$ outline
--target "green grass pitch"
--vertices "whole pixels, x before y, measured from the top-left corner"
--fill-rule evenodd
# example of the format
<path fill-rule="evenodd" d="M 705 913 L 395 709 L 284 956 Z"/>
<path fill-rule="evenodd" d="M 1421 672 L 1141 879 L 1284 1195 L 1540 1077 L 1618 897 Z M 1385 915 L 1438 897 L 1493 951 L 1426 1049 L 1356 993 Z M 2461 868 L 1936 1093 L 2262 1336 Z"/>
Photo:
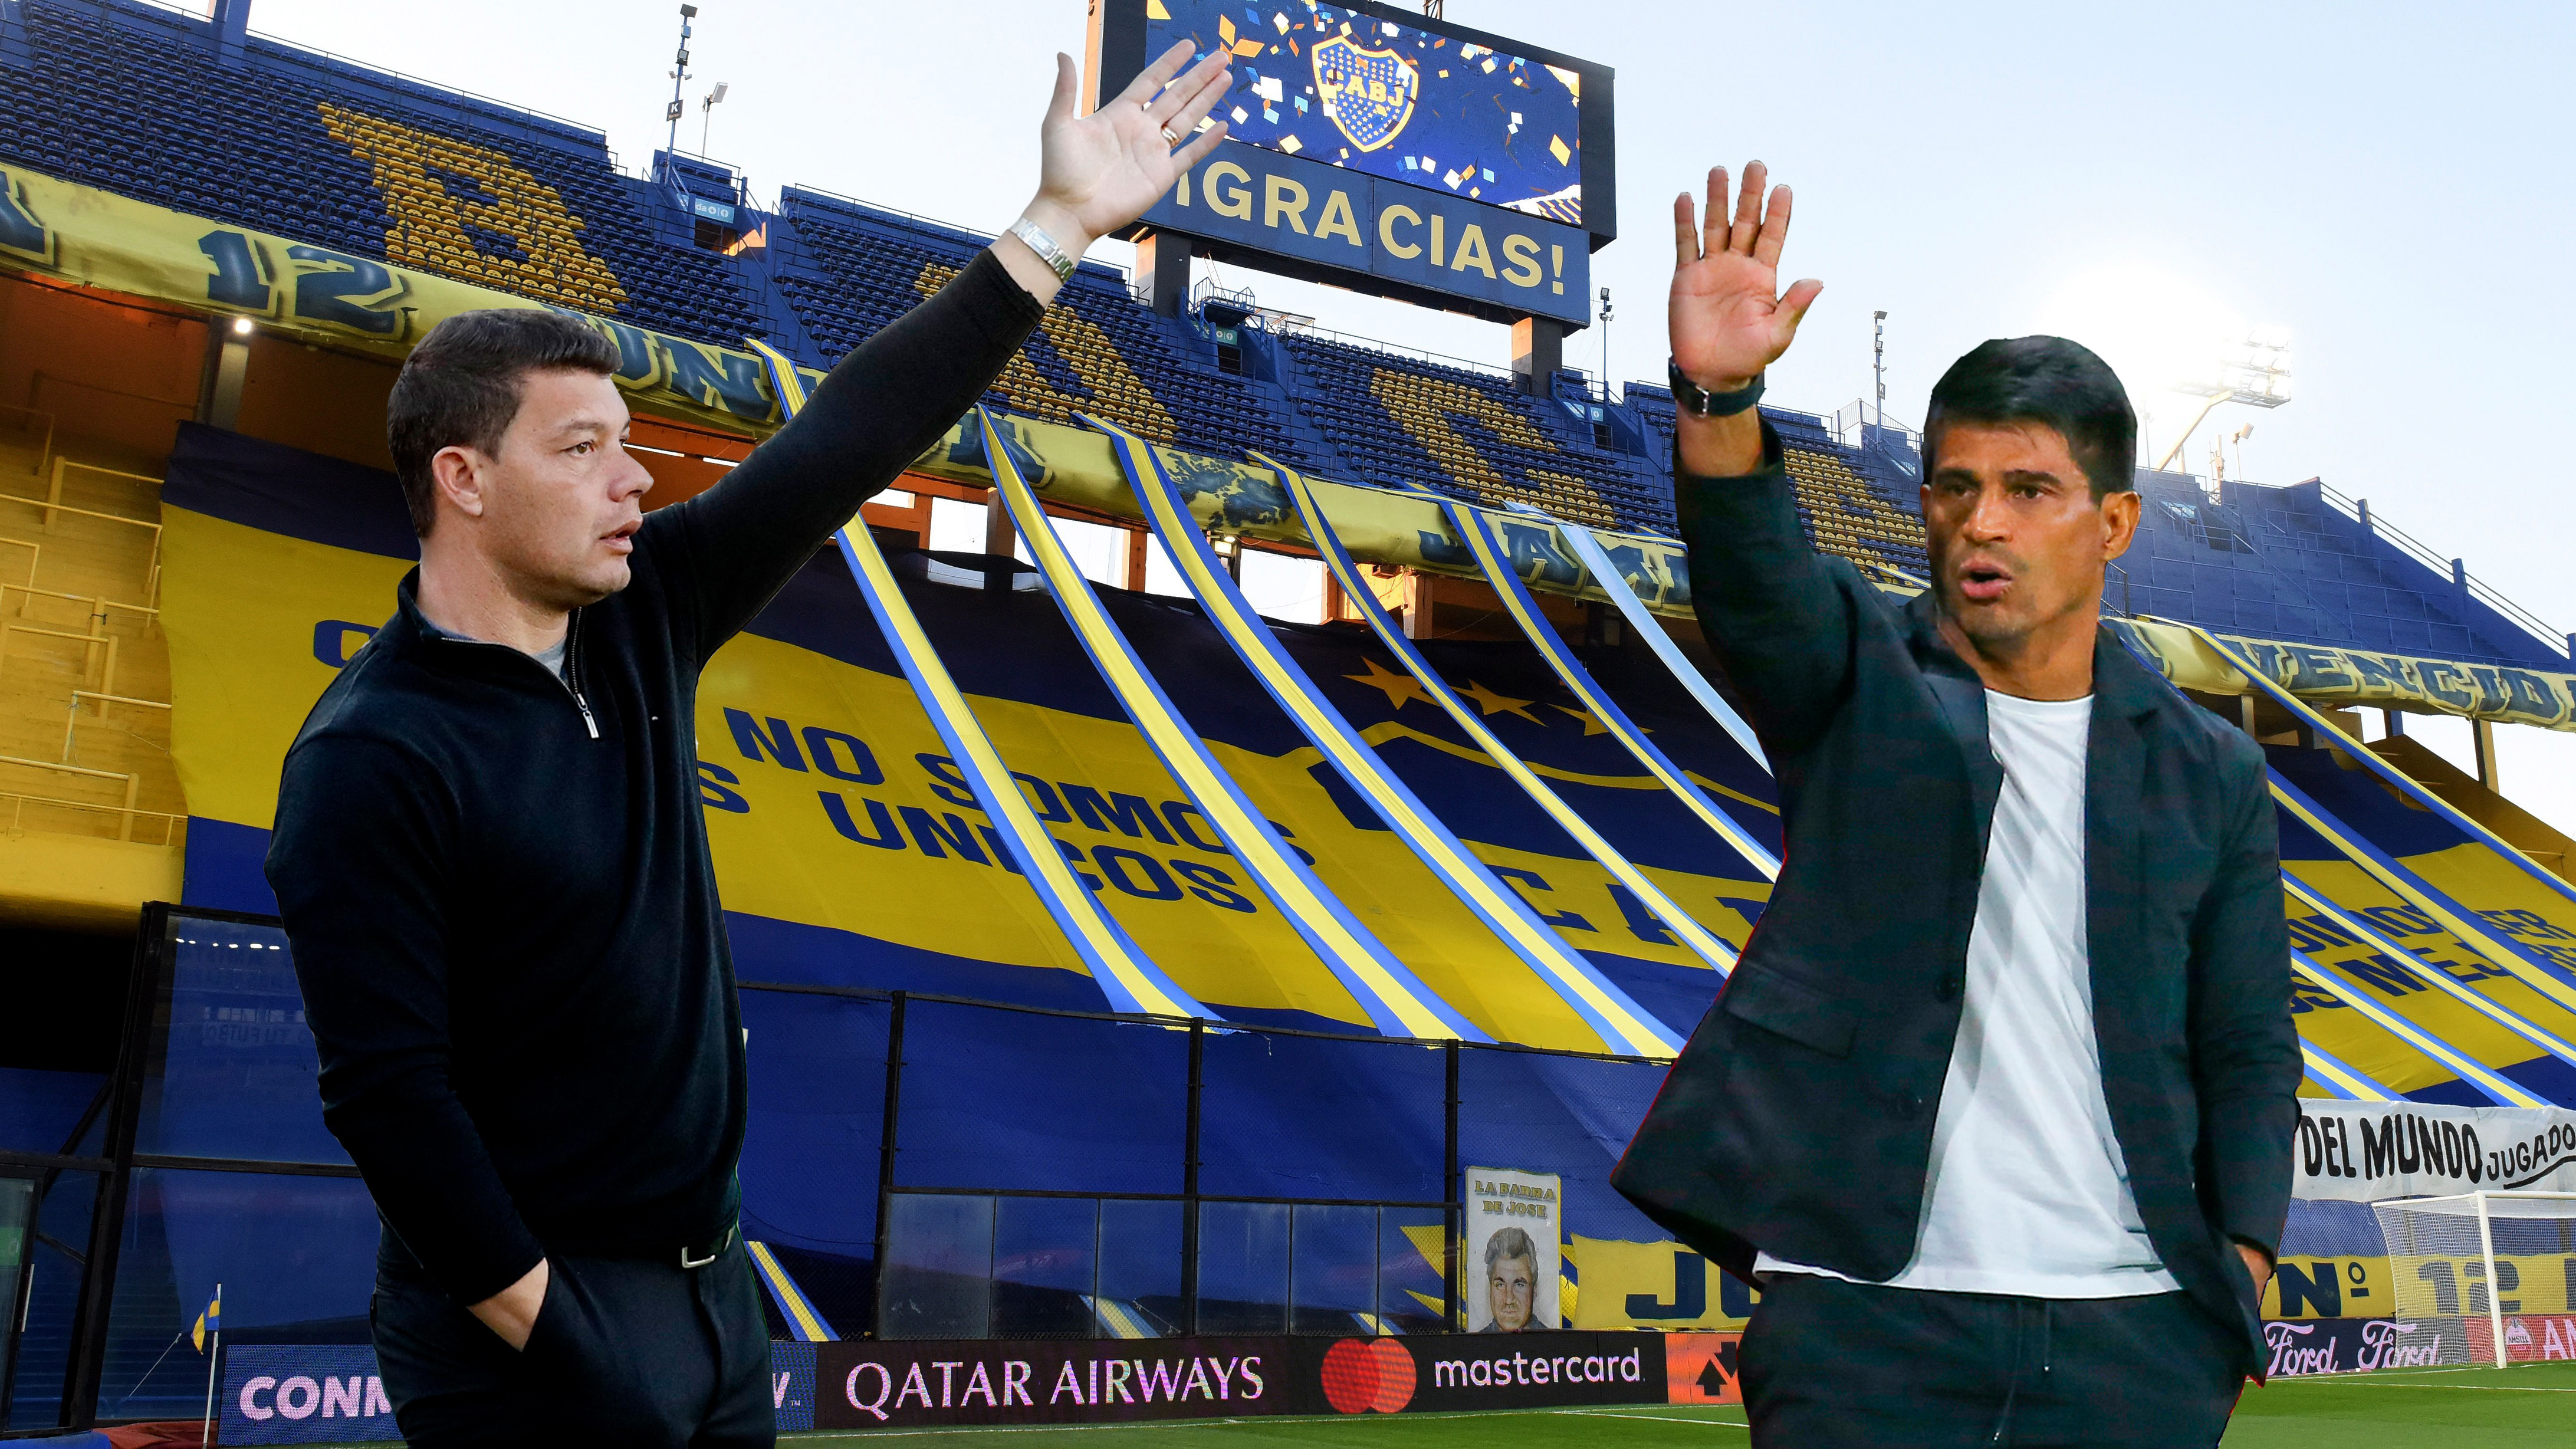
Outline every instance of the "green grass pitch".
<path fill-rule="evenodd" d="M 1450 1449 L 1491 1442 L 1499 1431 L 1517 1442 L 1581 1449 L 1662 1449 L 1666 1446 L 1728 1446 L 1745 1440 L 1742 1409 L 1640 1406 L 1465 1414 L 1181 1421 L 1129 1426 L 923 1429 L 784 1436 L 781 1444 L 801 1447 L 880 1441 L 928 1445 L 999 1439 L 989 1449 Z M 2266 1388 L 2249 1386 L 2224 1441 L 2225 1449 L 2565 1449 L 2576 1446 L 2576 1364 L 2544 1364 L 2501 1370 L 2418 1370 L 2278 1381 Z"/>
<path fill-rule="evenodd" d="M 2515 1449 L 2576 1446 L 2576 1363 L 2548 1363 L 2504 1369 L 2414 1370 L 2282 1380 L 2262 1389 L 2249 1386 L 2223 1443 L 2230 1449 L 2306 1449 L 2310 1446 L 2341 1446 L 2345 1449 Z"/>

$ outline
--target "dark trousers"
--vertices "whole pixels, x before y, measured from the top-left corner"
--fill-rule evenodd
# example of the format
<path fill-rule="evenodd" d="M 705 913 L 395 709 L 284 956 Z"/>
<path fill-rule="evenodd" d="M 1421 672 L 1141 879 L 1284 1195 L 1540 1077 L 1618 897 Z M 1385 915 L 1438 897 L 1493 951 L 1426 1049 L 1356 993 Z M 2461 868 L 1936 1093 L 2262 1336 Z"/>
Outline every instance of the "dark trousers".
<path fill-rule="evenodd" d="M 525 1350 L 516 1351 L 413 1267 L 382 1257 L 370 1314 L 383 1382 L 404 1439 L 414 1449 L 500 1449 L 504 1446 L 616 1445 L 621 1449 L 734 1449 L 775 1444 L 775 1424 L 767 1328 L 750 1262 L 738 1233 L 726 1252 L 705 1267 L 685 1271 L 677 1263 L 551 1255 L 549 1287 Z"/>
<path fill-rule="evenodd" d="M 1741 1341 L 1741 1381 L 1755 1449 L 1817 1449 L 1973 1446 L 2149 1446 L 2202 1449 L 2217 1444 L 2243 1383 L 2241 1337 L 2179 1292 L 2131 1298 L 2059 1300 L 1932 1292 L 1852 1283 L 1808 1274 L 1773 1273 Z"/>

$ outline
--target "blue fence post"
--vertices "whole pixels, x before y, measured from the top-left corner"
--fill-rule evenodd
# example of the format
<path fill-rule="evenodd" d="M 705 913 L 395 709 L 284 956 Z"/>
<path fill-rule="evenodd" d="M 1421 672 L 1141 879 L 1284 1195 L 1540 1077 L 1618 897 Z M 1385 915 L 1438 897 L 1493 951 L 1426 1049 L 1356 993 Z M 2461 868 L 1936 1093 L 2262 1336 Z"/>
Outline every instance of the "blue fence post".
<path fill-rule="evenodd" d="M 1461 1043 L 1454 1037 L 1443 1044 L 1445 1089 L 1444 1120 L 1444 1198 L 1443 1311 L 1442 1332 L 1454 1332 L 1458 1330 L 1461 1296 L 1460 1249 L 1464 1228 L 1464 1211 L 1460 1157 L 1461 1073 Z"/>
<path fill-rule="evenodd" d="M 112 1165 L 99 1179 L 57 1424 L 64 1429 L 89 1429 L 95 1425 L 107 1349 L 116 1277 L 128 1206 L 143 1094 L 155 1053 L 150 1036 L 168 979 L 173 907 L 153 901 L 143 906 L 124 1010 L 103 1154 Z"/>
<path fill-rule="evenodd" d="M 874 1252 L 874 1277 L 869 1337 L 881 1337 L 887 1264 L 890 1243 L 889 1220 L 896 1173 L 907 995 L 902 989 L 891 992 L 885 1061 Z"/>
<path fill-rule="evenodd" d="M 1199 1331 L 1201 1144 L 1206 1032 L 1204 1018 L 1192 1017 L 1189 1024 L 1184 1135 L 1185 1143 L 1182 1189 L 1182 1246 L 1180 1328 L 1182 1337 L 1195 1337 Z M 993 506 L 997 514 L 1001 511 L 998 498 Z"/>

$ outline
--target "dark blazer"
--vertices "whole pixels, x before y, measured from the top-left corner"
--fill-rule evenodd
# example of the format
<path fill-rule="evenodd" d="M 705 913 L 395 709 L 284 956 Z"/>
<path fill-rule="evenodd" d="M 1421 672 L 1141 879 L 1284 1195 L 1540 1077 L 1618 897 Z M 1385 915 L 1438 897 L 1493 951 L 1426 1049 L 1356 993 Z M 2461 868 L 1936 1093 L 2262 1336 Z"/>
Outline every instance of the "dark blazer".
<path fill-rule="evenodd" d="M 1960 1019 L 1967 949 L 2002 771 L 1990 752 L 1981 680 L 1938 635 L 1932 595 L 1895 605 L 1846 561 L 1818 557 L 1803 537 L 1776 436 L 1766 424 L 1764 467 L 1746 478 L 1677 478 L 1696 612 L 1770 758 L 1781 789 L 1784 868 L 1743 958 L 1675 1065 L 1612 1180 L 1649 1217 L 1742 1278 L 1758 1249 L 1874 1282 L 1894 1277 L 1910 1259 L 1922 1208 L 1934 1120 Z M 2108 1108 L 2143 1222 L 2168 1271 L 2215 1316 L 2244 1326 L 2248 1371 L 2262 1363 L 2256 1298 L 2231 1239 L 2275 1251 L 2286 1216 L 2302 1060 L 2289 1010 L 2291 982 L 2273 812 L 2258 744 L 2174 691 L 2103 631 L 2097 643 L 2086 785 L 2087 911 L 2096 1030 Z"/>

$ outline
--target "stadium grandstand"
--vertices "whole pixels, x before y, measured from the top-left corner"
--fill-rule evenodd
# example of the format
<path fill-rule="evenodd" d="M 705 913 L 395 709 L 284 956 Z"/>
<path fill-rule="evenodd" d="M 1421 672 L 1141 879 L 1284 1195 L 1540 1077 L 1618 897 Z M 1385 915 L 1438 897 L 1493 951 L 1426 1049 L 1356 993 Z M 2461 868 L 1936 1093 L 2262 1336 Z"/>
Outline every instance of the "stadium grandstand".
<path fill-rule="evenodd" d="M 753 1086 L 742 1194 L 779 1355 L 782 1425 L 830 1426 L 850 1353 L 906 1343 L 1276 1336 L 1324 1344 L 1440 1335 L 1468 1324 L 1459 1249 L 1478 1171 L 1519 1170 L 1551 1183 L 1565 1330 L 1720 1339 L 1744 1323 L 1750 1291 L 1663 1235 L 1606 1186 L 1610 1166 L 1761 913 L 1780 847 L 1776 790 L 1760 755 L 1666 658 L 1701 657 L 1672 508 L 1670 391 L 1561 369 L 1540 377 L 1335 333 L 1230 292 L 1159 310 L 1128 272 L 1087 261 L 997 386 L 852 530 L 887 566 L 875 582 L 827 550 L 708 668 L 696 724 L 703 800 L 743 991 Z M 403 355 L 442 316 L 533 303 L 585 316 L 616 341 L 655 507 L 710 487 L 787 417 L 788 395 L 962 269 L 990 237 L 806 186 L 759 196 L 739 169 L 685 153 L 624 165 L 595 129 L 346 62 L 249 31 L 246 0 L 195 17 L 136 0 L 0 0 L 0 944 L 12 996 L 0 1056 L 0 1431 L 197 1418 L 211 1379 L 190 1330 L 220 1284 L 224 1442 L 282 1442 L 296 1374 L 348 1439 L 391 1437 L 366 1345 L 376 1216 L 317 1108 L 313 1046 L 261 867 L 284 744 L 416 557 L 382 439 L 383 399 Z M 2144 525 L 2105 602 L 2123 641 L 2270 751 L 2298 958 L 2297 1012 L 2318 1109 L 2432 1123 L 2576 1107 L 2576 899 L 2566 837 L 2505 797 L 2489 743 L 2465 772 L 2402 733 L 2410 713 L 2520 728 L 2576 728 L 2576 644 L 2319 479 L 2283 486 L 2143 471 Z M 1811 542 L 1895 594 L 1922 586 L 1919 437 L 1875 414 L 1770 408 Z M 1295 889 L 1220 843 L 1169 734 L 1190 735 L 1416 978 L 1410 999 L 1374 998 L 1291 928 Z M 2273 1318 L 2359 1341 L 2390 1306 L 2388 1244 L 2311 1149 Z M 1004 836 L 1018 818 L 1049 832 L 1135 953 L 1107 964 L 1069 947 Z M 1153 689 L 1122 693 L 1077 643 L 1070 592 L 1093 598 Z M 1261 620 L 1235 585 L 1252 567 L 1295 571 L 1315 610 Z M 984 548 L 934 548 L 934 514 L 982 518 Z M 953 739 L 989 737 L 1011 775 L 994 794 Z M 1689 1378 L 1715 1403 L 1731 1392 L 1732 1349 L 1714 1347 Z"/>

